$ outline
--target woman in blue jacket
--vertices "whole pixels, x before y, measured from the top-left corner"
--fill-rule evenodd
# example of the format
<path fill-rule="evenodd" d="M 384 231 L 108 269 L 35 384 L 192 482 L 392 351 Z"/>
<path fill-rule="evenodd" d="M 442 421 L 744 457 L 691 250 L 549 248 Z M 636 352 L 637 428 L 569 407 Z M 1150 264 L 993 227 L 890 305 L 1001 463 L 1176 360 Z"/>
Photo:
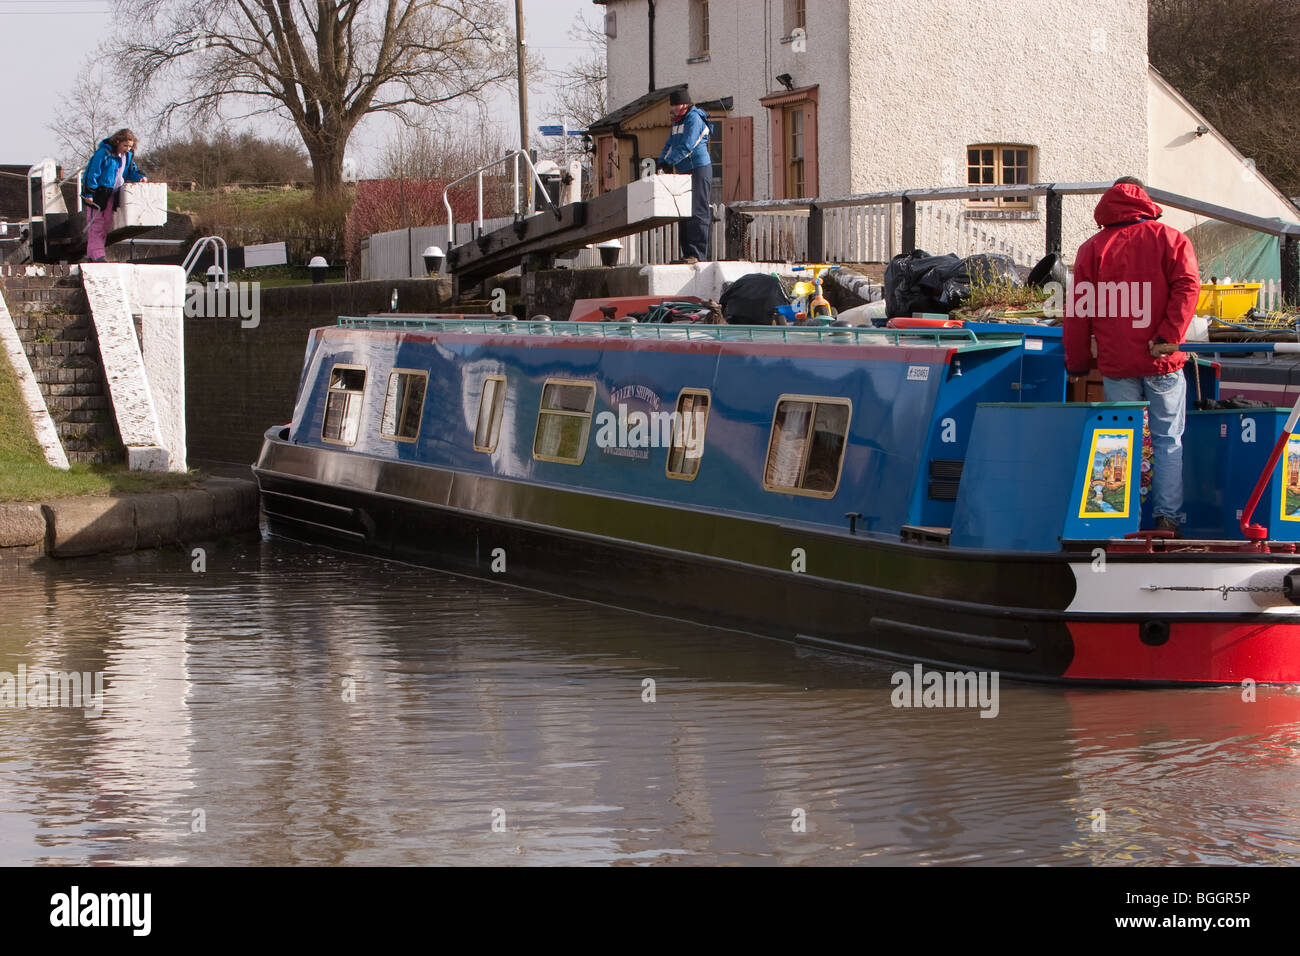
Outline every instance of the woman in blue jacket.
<path fill-rule="evenodd" d="M 134 163 L 133 152 L 138 140 L 130 129 L 121 129 L 102 142 L 88 163 L 83 177 L 82 194 L 86 210 L 87 242 L 86 259 L 91 262 L 106 262 L 105 247 L 120 189 L 125 182 L 139 182 L 148 179 Z"/>

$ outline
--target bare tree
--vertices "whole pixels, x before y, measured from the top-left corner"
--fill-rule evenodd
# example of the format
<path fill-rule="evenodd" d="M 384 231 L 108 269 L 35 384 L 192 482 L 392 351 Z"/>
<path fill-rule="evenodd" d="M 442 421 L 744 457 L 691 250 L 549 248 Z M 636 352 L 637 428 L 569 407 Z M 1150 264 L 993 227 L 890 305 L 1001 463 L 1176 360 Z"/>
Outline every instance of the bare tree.
<path fill-rule="evenodd" d="M 453 180 L 514 150 L 513 132 L 508 133 L 498 124 L 485 119 L 476 123 L 441 124 L 434 126 L 421 125 L 399 130 L 385 145 L 378 160 L 378 173 L 381 178 L 421 180 Z"/>
<path fill-rule="evenodd" d="M 1300 92 L 1300 4 L 1292 0 L 1149 0 L 1149 57 L 1152 64 L 1215 126 L 1289 196 L 1300 195 L 1300 156 L 1294 148 L 1300 137 L 1300 116 L 1294 105 Z"/>
<path fill-rule="evenodd" d="M 344 154 L 350 136 L 364 116 L 389 112 L 410 123 L 409 109 L 439 110 L 464 97 L 478 98 L 486 89 L 515 74 L 507 19 L 498 0 L 209 0 L 114 0 L 116 22 L 122 25 L 107 50 L 125 68 L 132 97 L 158 96 L 162 122 L 186 117 L 206 122 L 222 117 L 222 107 L 234 102 L 244 107 L 244 116 L 272 113 L 292 121 L 311 159 L 316 196 L 333 196 L 341 189 Z"/>
<path fill-rule="evenodd" d="M 117 129 L 128 124 L 119 88 L 107 78 L 103 64 L 91 63 L 80 69 L 72 90 L 60 95 L 57 113 L 47 127 L 55 135 L 61 154 L 59 158 L 67 171 L 83 168 L 98 146 L 99 142 Z"/>
<path fill-rule="evenodd" d="M 589 50 L 563 69 L 551 71 L 556 83 L 556 106 L 561 119 L 583 129 L 608 113 L 607 92 L 607 39 L 602 22 L 590 19 L 585 11 L 580 11 L 569 31 L 570 39 L 585 44 Z"/>

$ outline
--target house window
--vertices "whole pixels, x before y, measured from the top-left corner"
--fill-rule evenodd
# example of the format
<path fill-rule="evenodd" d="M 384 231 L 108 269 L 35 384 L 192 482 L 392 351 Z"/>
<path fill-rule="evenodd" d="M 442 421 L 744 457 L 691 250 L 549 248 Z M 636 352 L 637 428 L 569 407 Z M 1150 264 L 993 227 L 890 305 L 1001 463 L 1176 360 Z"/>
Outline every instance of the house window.
<path fill-rule="evenodd" d="M 532 455 L 539 460 L 579 465 L 585 457 L 596 386 L 589 382 L 561 380 L 548 380 L 543 388 Z"/>
<path fill-rule="evenodd" d="M 673 420 L 666 470 L 668 477 L 693 481 L 698 473 L 704 448 L 704 441 L 711 394 L 706 390 L 684 389 L 679 395 Z"/>
<path fill-rule="evenodd" d="M 967 153 L 968 185 L 1013 185 L 1031 183 L 1033 148 L 1025 145 L 985 144 L 969 146 Z M 1031 207 L 1030 196 L 1004 196 L 969 199 L 968 206 L 974 208 L 985 208 L 1026 209 Z"/>
<path fill-rule="evenodd" d="M 478 412 L 473 444 L 474 450 L 489 453 L 494 452 L 498 442 L 506 389 L 506 381 L 504 376 L 492 375 L 485 379 Z"/>
<path fill-rule="evenodd" d="M 806 0 L 785 0 L 784 7 L 784 23 L 786 36 L 791 36 L 796 29 L 807 30 Z"/>
<path fill-rule="evenodd" d="M 851 404 L 848 400 L 810 396 L 782 396 L 778 402 L 773 422 L 763 480 L 764 490 L 829 498 L 833 497 L 839 484 L 851 412 Z"/>
<path fill-rule="evenodd" d="M 407 369 L 395 369 L 390 373 L 380 426 L 381 437 L 392 440 L 415 443 L 419 434 L 427 382 L 427 372 Z"/>
<path fill-rule="evenodd" d="M 793 198 L 806 196 L 805 161 L 804 151 L 805 144 L 804 111 L 802 105 L 793 105 L 784 108 L 786 138 L 785 149 L 785 196 Z"/>
<path fill-rule="evenodd" d="M 327 392 L 325 413 L 322 428 L 322 441 L 352 446 L 357 440 L 367 370 L 360 366 L 337 365 L 332 368 Z"/>
<path fill-rule="evenodd" d="M 710 45 L 709 40 L 710 24 L 709 5 L 708 0 L 692 0 L 689 16 L 690 42 L 690 58 L 704 57 L 709 55 Z"/>

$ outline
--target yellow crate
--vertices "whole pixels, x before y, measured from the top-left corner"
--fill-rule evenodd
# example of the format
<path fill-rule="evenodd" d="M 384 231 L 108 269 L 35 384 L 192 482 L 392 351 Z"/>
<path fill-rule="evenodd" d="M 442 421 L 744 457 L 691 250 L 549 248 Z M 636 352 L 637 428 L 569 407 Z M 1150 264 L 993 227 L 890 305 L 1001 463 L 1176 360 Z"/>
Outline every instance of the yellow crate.
<path fill-rule="evenodd" d="M 1224 319 L 1240 318 L 1256 306 L 1263 283 L 1236 283 L 1232 284 L 1202 284 L 1195 314 Z"/>

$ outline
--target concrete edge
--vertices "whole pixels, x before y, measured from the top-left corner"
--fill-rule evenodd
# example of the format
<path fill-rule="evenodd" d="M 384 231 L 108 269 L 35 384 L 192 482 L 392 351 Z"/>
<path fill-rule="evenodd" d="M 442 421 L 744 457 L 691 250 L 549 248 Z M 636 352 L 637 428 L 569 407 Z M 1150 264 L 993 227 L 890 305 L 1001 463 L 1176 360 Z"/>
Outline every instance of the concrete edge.
<path fill-rule="evenodd" d="M 36 438 L 49 465 L 60 470 L 68 470 L 69 463 L 57 431 L 41 393 L 10 312 L 0 289 L 0 340 L 14 370 L 32 423 Z"/>
<path fill-rule="evenodd" d="M 38 502 L 0 502 L 0 556 L 67 558 L 117 553 L 187 544 L 258 530 L 260 498 L 256 483 L 241 479 L 204 479 L 194 488 L 114 496 L 85 496 Z"/>

